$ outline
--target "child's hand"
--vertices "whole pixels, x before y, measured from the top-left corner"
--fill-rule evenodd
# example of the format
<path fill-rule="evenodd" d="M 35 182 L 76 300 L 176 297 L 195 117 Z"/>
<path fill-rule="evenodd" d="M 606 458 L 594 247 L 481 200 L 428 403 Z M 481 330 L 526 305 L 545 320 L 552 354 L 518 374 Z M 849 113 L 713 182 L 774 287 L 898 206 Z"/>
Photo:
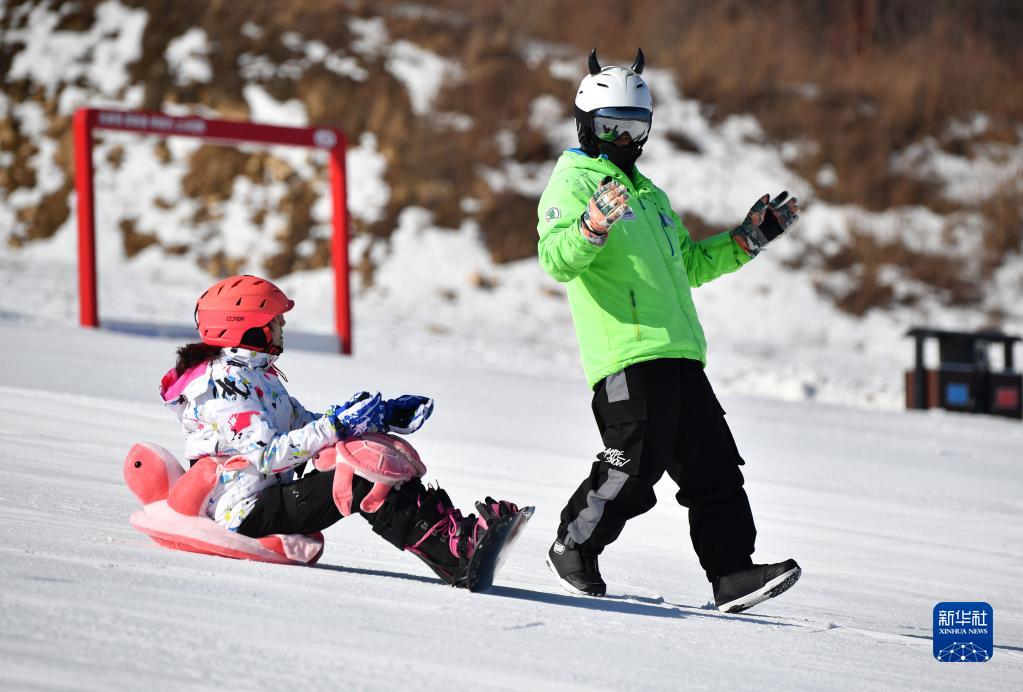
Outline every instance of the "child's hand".
<path fill-rule="evenodd" d="M 383 421 L 387 431 L 403 434 L 409 434 L 419 429 L 432 413 L 434 405 L 433 399 L 423 396 L 406 394 L 394 399 L 387 400 L 384 405 Z"/>
<path fill-rule="evenodd" d="M 365 391 L 357 393 L 344 404 L 331 406 L 325 414 L 331 421 L 339 437 L 343 439 L 368 432 L 378 432 L 385 431 L 384 416 L 385 407 L 380 392 L 372 395 Z"/>

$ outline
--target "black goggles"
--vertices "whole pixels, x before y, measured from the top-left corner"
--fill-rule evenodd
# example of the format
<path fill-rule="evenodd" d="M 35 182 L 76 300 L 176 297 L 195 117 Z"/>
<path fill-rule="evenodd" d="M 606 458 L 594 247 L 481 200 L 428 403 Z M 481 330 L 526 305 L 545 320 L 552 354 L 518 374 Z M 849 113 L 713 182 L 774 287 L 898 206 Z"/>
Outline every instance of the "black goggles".
<path fill-rule="evenodd" d="M 651 112 L 642 108 L 631 108 L 609 107 L 599 109 L 593 112 L 593 127 L 597 138 L 604 142 L 613 142 L 623 135 L 628 134 L 633 142 L 642 142 L 648 137 L 651 126 Z"/>

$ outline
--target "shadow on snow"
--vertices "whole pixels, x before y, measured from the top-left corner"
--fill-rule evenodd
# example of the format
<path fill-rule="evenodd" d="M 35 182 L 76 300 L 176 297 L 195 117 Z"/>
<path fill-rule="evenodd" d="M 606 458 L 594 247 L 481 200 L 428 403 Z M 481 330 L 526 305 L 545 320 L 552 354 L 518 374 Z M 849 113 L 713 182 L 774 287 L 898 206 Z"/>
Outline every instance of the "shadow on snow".
<path fill-rule="evenodd" d="M 662 600 L 628 595 L 593 598 L 504 586 L 494 586 L 488 591 L 478 595 L 524 600 L 548 605 L 631 615 L 665 618 L 684 618 L 691 617 L 736 620 L 761 625 L 795 627 L 800 625 L 775 620 L 769 616 L 753 616 L 746 614 L 727 614 L 716 611 L 706 611 L 697 607 L 666 603 Z M 392 571 L 324 564 L 320 563 L 312 568 L 351 574 L 399 579 L 437 585 L 445 585 L 439 578 Z"/>

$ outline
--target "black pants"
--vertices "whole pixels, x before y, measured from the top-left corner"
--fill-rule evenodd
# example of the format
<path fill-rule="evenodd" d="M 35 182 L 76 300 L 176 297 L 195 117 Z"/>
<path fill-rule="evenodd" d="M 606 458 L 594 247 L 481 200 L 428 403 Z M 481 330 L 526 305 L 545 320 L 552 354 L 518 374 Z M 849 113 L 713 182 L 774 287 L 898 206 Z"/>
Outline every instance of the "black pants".
<path fill-rule="evenodd" d="M 251 537 L 260 537 L 272 534 L 308 534 L 323 530 L 343 518 L 333 501 L 332 490 L 334 470 L 324 472 L 313 471 L 292 484 L 272 486 L 264 490 L 252 511 L 238 528 L 238 533 Z M 358 476 L 353 476 L 353 507 L 357 507 L 372 487 L 372 483 Z"/>
<path fill-rule="evenodd" d="M 323 472 L 313 471 L 292 484 L 275 486 L 265 489 L 251 512 L 238 527 L 238 533 L 251 537 L 260 537 L 272 534 L 309 534 L 325 529 L 343 518 L 333 499 L 332 490 L 334 470 Z M 401 550 L 409 543 L 420 515 L 420 498 L 427 492 L 419 478 L 405 482 L 390 491 L 381 507 L 374 514 L 357 510 L 370 524 L 373 531 Z M 353 492 L 352 507 L 357 509 L 374 484 L 359 476 L 353 476 L 352 483 Z"/>
<path fill-rule="evenodd" d="M 750 566 L 756 532 L 739 465 L 743 464 L 720 405 L 699 362 L 685 359 L 660 359 L 635 364 L 602 380 L 595 389 L 592 407 L 605 449 L 598 454 L 589 474 L 570 499 L 561 516 L 559 539 L 596 555 L 617 538 L 628 520 L 649 510 L 657 503 L 653 487 L 666 471 L 679 488 L 675 499 L 688 510 L 692 543 L 709 580 Z"/>

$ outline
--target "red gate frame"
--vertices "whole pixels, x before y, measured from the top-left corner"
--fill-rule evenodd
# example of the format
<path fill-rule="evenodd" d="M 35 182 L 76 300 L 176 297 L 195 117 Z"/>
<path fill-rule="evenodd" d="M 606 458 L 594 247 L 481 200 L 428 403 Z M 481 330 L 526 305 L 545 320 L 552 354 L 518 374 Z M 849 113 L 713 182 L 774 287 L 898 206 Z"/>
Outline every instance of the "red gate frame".
<path fill-rule="evenodd" d="M 335 318 L 340 350 L 344 354 L 352 354 L 352 336 L 349 274 L 345 152 L 347 144 L 344 132 L 332 127 L 290 127 L 260 124 L 249 122 L 208 119 L 195 116 L 179 117 L 151 111 L 129 111 L 81 108 L 73 116 L 75 171 L 78 211 L 80 324 L 89 327 L 99 327 L 96 270 L 94 185 L 93 180 L 92 132 L 97 129 L 115 130 L 166 136 L 180 136 L 232 143 L 251 143 L 294 146 L 320 149 L 328 152 L 332 209 L 333 236 L 331 246 L 335 280 Z"/>

